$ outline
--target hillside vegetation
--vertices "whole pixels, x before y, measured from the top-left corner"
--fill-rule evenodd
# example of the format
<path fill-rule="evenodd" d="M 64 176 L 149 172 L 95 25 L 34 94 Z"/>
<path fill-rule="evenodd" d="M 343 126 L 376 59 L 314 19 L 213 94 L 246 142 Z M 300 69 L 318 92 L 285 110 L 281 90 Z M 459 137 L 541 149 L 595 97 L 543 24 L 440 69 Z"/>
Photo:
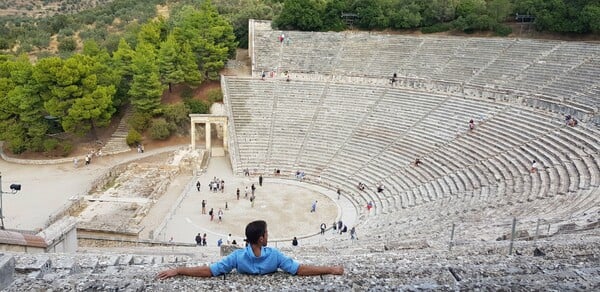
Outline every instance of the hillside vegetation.
<path fill-rule="evenodd" d="M 510 27 L 506 25 L 506 21 L 515 21 L 516 15 L 526 15 L 531 16 L 536 29 L 541 31 L 584 34 L 600 32 L 600 0 L 577 1 L 559 0 L 415 0 L 309 0 L 303 1 L 285 0 L 282 11 L 274 20 L 274 25 L 279 28 L 319 31 L 334 30 L 343 30 L 347 28 L 347 20 L 353 19 L 353 24 L 362 29 L 409 29 L 420 28 L 424 32 L 435 32 L 451 30 L 469 32 L 492 30 L 499 35 L 507 35 L 511 33 Z M 343 18 L 342 14 L 354 16 Z"/>
<path fill-rule="evenodd" d="M 72 13 L 82 11 L 111 2 L 115 0 L 45 0 L 31 0 L 27 1 L 19 0 L 0 0 L 0 15 L 16 15 L 34 17 L 40 17 L 66 13 Z"/>
<path fill-rule="evenodd" d="M 184 103 L 161 105 L 162 92 L 174 84 L 184 84 L 194 87 L 206 80 L 215 80 L 226 62 L 234 53 L 237 45 L 232 27 L 226 19 L 219 15 L 215 7 L 208 1 L 200 5 L 182 5 L 171 11 L 169 19 L 158 17 L 140 25 L 132 39 L 121 37 L 112 53 L 92 39 L 85 41 L 81 51 L 64 57 L 53 56 L 39 59 L 33 64 L 25 53 L 16 57 L 10 55 L 0 56 L 0 140 L 6 141 L 8 149 L 14 153 L 29 151 L 49 152 L 60 151 L 66 156 L 72 149 L 68 138 L 95 134 L 97 128 L 107 126 L 117 111 L 130 103 L 134 110 L 130 123 L 131 127 L 128 143 L 132 144 L 139 143 L 145 131 L 152 139 L 165 139 L 186 127 L 188 113 L 206 113 L 210 105 L 192 98 L 190 89 L 183 92 Z M 221 99 L 219 93 L 212 93 L 210 101 Z"/>

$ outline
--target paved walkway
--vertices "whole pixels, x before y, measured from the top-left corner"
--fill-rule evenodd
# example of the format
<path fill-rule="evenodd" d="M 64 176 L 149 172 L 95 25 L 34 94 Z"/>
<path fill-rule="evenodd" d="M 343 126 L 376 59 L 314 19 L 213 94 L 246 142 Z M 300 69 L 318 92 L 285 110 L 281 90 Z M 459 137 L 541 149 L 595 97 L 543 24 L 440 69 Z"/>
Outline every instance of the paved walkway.
<path fill-rule="evenodd" d="M 17 183 L 22 184 L 22 190 L 16 194 L 4 194 L 2 198 L 5 227 L 8 229 L 39 230 L 44 227 L 50 216 L 67 205 L 71 198 L 87 195 L 93 183 L 112 167 L 118 164 L 130 162 L 146 157 L 165 152 L 173 151 L 189 145 L 178 145 L 148 150 L 141 154 L 134 150 L 123 154 L 94 158 L 90 165 L 84 166 L 81 159 L 77 168 L 70 162 L 48 165 L 33 165 L 12 163 L 0 159 L 0 171 L 2 175 L 2 191 L 8 192 L 10 184 Z"/>

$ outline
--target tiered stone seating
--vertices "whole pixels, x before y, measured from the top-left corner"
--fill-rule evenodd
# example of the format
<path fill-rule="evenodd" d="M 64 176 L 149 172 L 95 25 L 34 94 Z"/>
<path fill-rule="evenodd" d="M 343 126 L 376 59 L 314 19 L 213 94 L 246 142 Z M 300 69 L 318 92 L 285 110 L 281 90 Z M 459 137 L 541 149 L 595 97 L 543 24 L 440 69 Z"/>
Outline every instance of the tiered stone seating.
<path fill-rule="evenodd" d="M 268 165 L 268 169 L 279 168 L 291 172 L 302 169 L 313 180 L 318 176 L 331 187 L 338 187 L 351 196 L 357 208 L 361 209 L 368 201 L 376 204 L 375 214 L 393 212 L 450 198 L 484 198 L 492 204 L 501 204 L 514 200 L 519 203 L 581 192 L 598 186 L 598 157 L 587 153 L 597 153 L 599 144 L 597 138 L 590 137 L 590 131 L 564 126 L 562 117 L 513 104 L 374 86 L 312 81 L 267 81 L 239 78 L 227 78 L 225 83 L 247 83 L 246 87 L 262 92 L 270 91 L 273 111 L 262 118 L 267 125 L 273 125 L 272 133 L 256 138 L 253 128 L 267 128 L 263 126 L 236 128 L 240 149 L 251 148 L 244 145 L 243 136 L 260 140 L 262 152 L 270 152 L 238 157 L 244 167 L 255 168 Z M 468 132 L 467 121 L 472 118 L 478 123 L 474 132 Z M 538 161 L 539 171 L 535 173 L 528 172 L 533 160 Z M 568 141 L 575 139 L 585 146 L 588 152 L 583 151 Z M 367 184 L 366 192 L 355 189 L 358 181 Z M 424 163 L 418 167 L 410 166 L 418 156 Z M 374 190 L 381 182 L 386 188 L 381 194 Z M 270 88 L 277 83 L 277 90 L 261 88 Z M 235 122 L 239 120 L 233 108 Z"/>
<path fill-rule="evenodd" d="M 268 137 L 270 137 L 273 109 L 273 98 L 276 93 L 278 83 L 274 82 L 249 83 L 242 80 L 233 80 L 227 83 L 229 98 L 228 102 L 231 106 L 232 120 L 232 124 L 235 128 L 236 134 L 237 149 L 239 157 L 251 157 L 257 161 L 261 161 L 260 165 L 255 164 L 249 165 L 246 161 L 238 160 L 239 164 L 235 166 L 238 171 L 250 167 L 254 168 L 259 167 L 263 167 L 266 162 L 267 152 L 269 145 Z M 249 93 L 252 98 L 248 98 Z"/>
<path fill-rule="evenodd" d="M 37 255 L 7 254 L 15 260 L 14 280 L 4 291 L 122 290 L 126 291 L 201 290 L 296 290 L 300 287 L 322 290 L 409 290 L 414 289 L 437 290 L 495 290 L 501 285 L 512 289 L 541 290 L 549 289 L 564 290 L 592 290 L 600 284 L 598 261 L 592 256 L 598 253 L 597 233 L 591 239 L 575 242 L 564 235 L 557 235 L 558 241 L 517 242 L 515 246 L 520 255 L 507 256 L 507 241 L 484 244 L 457 243 L 451 251 L 428 246 L 426 242 L 390 237 L 385 238 L 378 235 L 368 244 L 362 244 L 368 235 L 357 241 L 334 239 L 325 242 L 326 247 L 312 247 L 282 248 L 283 252 L 305 264 L 325 265 L 340 264 L 345 265 L 345 276 L 297 277 L 279 273 L 259 277 L 231 273 L 224 277 L 198 279 L 189 277 L 179 277 L 161 281 L 153 278 L 159 270 L 175 266 L 193 266 L 211 263 L 215 256 L 205 257 L 182 253 L 170 255 L 118 254 L 87 254 L 74 257 L 69 254 Z M 547 254 L 542 257 L 532 256 L 536 247 Z M 196 248 L 193 253 L 202 252 L 203 248 Z"/>
<path fill-rule="evenodd" d="M 585 92 L 598 84 L 597 76 L 600 74 L 600 58 L 591 58 L 582 61 L 573 68 L 561 76 L 555 79 L 540 91 L 547 95 L 563 98 L 574 98 L 577 100 L 577 95 Z M 597 101 L 589 100 L 594 104 L 598 105 Z M 587 100 L 583 100 L 584 104 Z"/>
<path fill-rule="evenodd" d="M 458 82 L 462 82 L 468 80 L 484 67 L 492 60 L 496 59 L 502 52 L 506 48 L 511 45 L 511 42 L 503 39 L 487 38 L 469 38 L 465 40 L 465 45 L 459 48 L 454 55 L 444 67 L 442 71 L 433 73 L 431 76 L 440 80 L 449 80 Z"/>
<path fill-rule="evenodd" d="M 307 87 L 303 82 L 289 82 L 284 85 L 279 87 L 280 94 L 276 96 L 275 112 L 274 114 L 272 140 L 270 144 L 268 163 L 271 166 L 267 169 L 284 168 L 289 171 L 292 171 L 291 167 L 295 165 L 296 159 L 301 150 L 302 142 L 298 137 L 304 137 L 310 130 L 313 118 L 320 103 L 323 95 L 323 91 L 325 87 L 325 83 L 314 83 Z"/>
<path fill-rule="evenodd" d="M 545 54 L 551 51 L 557 44 L 556 42 L 550 42 L 518 39 L 512 43 L 509 47 L 505 48 L 502 54 L 501 54 L 484 68 L 477 76 L 470 81 L 472 83 L 486 86 L 491 85 L 499 85 L 505 88 L 511 88 L 512 81 L 524 70 L 529 66 L 540 59 Z"/>
<path fill-rule="evenodd" d="M 287 70 L 295 72 L 309 73 L 332 74 L 334 63 L 338 53 L 338 49 L 342 40 L 337 33 L 323 33 L 319 34 L 319 39 L 315 41 L 313 33 L 305 32 L 284 32 L 285 40 L 282 45 L 281 56 L 281 64 L 280 71 L 283 72 Z"/>
<path fill-rule="evenodd" d="M 596 77 L 599 73 L 600 45 L 595 43 L 499 38 L 421 37 L 354 32 L 326 33 L 274 31 L 262 28 L 256 32 L 253 72 L 289 70 L 293 72 L 375 77 L 389 79 L 394 72 L 403 77 L 449 81 L 461 86 L 467 85 L 508 90 L 520 95 L 542 96 L 568 100 L 585 111 L 597 109 L 600 104 L 596 98 L 600 82 Z M 279 44 L 276 37 L 282 33 L 291 37 L 290 43 Z M 554 110 L 552 105 L 540 103 L 549 110 Z"/>

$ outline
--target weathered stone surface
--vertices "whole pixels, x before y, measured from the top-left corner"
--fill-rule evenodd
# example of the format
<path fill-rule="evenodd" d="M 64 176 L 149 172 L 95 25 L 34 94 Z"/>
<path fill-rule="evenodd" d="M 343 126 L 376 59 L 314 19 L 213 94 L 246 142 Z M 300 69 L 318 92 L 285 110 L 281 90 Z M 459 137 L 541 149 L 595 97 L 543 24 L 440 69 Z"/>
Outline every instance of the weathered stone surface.
<path fill-rule="evenodd" d="M 332 249 L 336 245 L 306 246 L 295 249 L 285 247 L 284 252 L 303 264 L 320 265 L 342 264 L 345 268 L 345 274 L 341 276 L 330 275 L 311 277 L 292 276 L 283 272 L 262 276 L 243 275 L 233 272 L 225 276 L 202 279 L 187 277 L 176 277 L 161 281 L 154 278 L 159 271 L 176 266 L 195 266 L 209 264 L 203 260 L 204 255 L 184 255 L 178 254 L 166 255 L 172 260 L 166 263 L 99 266 L 94 269 L 84 269 L 78 274 L 72 274 L 66 269 L 51 266 L 45 273 L 18 274 L 6 291 L 52 290 L 57 291 L 178 291 L 239 291 L 283 291 L 413 291 L 434 290 L 438 291 L 475 290 L 596 290 L 600 285 L 600 250 L 595 239 L 585 241 L 573 240 L 569 234 L 550 241 L 519 241 L 521 251 L 531 251 L 538 247 L 548 254 L 544 257 L 535 257 L 525 252 L 520 256 L 507 256 L 505 245 L 496 247 L 496 242 L 456 246 L 451 253 L 432 244 L 428 247 L 405 249 L 391 249 L 387 251 L 371 251 L 365 246 L 361 247 L 353 246 Z M 68 254 L 52 254 L 52 262 L 69 262 L 61 258 L 73 258 L 76 266 L 81 262 L 95 262 L 89 259 L 96 257 L 98 262 L 117 255 L 87 254 L 74 257 Z M 24 254 L 14 254 L 16 262 L 31 262 L 31 256 Z M 119 258 L 143 258 L 148 256 L 132 254 L 121 254 Z"/>
<path fill-rule="evenodd" d="M 220 247 L 220 255 L 222 256 L 226 256 L 233 252 L 234 251 L 238 249 L 240 249 L 240 247 L 235 245 L 227 245 L 225 244 Z"/>
<path fill-rule="evenodd" d="M 15 264 L 15 260 L 13 256 L 9 255 L 2 254 L 1 256 L 0 254 L 0 290 L 1 290 L 8 286 L 13 282 L 14 278 Z"/>

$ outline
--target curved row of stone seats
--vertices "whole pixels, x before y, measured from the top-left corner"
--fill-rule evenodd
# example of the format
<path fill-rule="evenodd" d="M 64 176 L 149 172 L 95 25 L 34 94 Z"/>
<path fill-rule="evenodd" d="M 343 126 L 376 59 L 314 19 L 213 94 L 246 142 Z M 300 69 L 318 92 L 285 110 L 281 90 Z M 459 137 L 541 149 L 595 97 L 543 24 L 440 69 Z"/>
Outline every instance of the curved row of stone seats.
<path fill-rule="evenodd" d="M 520 162 L 521 166 L 515 165 L 517 168 L 512 167 L 513 164 L 509 156 L 509 160 L 499 161 L 506 167 L 500 167 L 500 170 L 505 169 L 511 169 L 510 174 L 502 174 L 496 169 L 490 167 L 490 173 L 494 174 L 493 178 L 499 179 L 502 176 L 505 180 L 517 178 L 527 174 L 522 171 L 528 169 L 527 165 L 531 160 L 528 161 L 522 157 L 532 157 L 542 162 L 545 171 L 537 172 L 541 176 L 532 175 L 531 180 L 535 182 L 540 179 L 546 183 L 540 194 L 545 193 L 543 190 L 553 190 L 552 186 L 556 186 L 563 185 L 562 192 L 565 192 L 564 185 L 568 186 L 569 175 L 566 175 L 560 161 L 546 158 L 547 154 L 544 143 L 538 143 L 530 137 L 524 136 L 518 133 L 507 135 L 507 129 L 511 127 L 511 120 L 502 120 L 501 114 L 490 121 L 486 121 L 483 125 L 476 130 L 476 134 L 472 135 L 467 135 L 464 142 L 457 138 L 457 142 L 464 145 L 460 147 L 455 147 L 455 151 L 453 155 L 435 156 L 430 160 L 440 160 L 444 161 L 446 156 L 453 157 L 459 161 L 463 157 L 477 155 L 468 162 L 463 162 L 463 167 L 470 164 L 484 162 L 495 156 L 504 159 L 506 155 L 498 156 L 499 152 L 510 150 L 512 156 L 519 159 L 515 162 Z M 573 190 L 590 188 L 589 173 L 597 173 L 597 162 L 589 159 L 590 166 L 582 165 L 578 173 L 570 174 L 577 178 L 582 177 L 581 173 L 587 173 L 583 177 L 582 184 L 573 186 Z M 534 129 L 523 128 L 526 117 L 521 114 L 521 118 L 513 123 L 519 123 L 520 130 L 514 130 L 528 133 L 527 135 L 535 134 Z M 498 129 L 490 133 L 486 133 L 486 127 L 493 126 L 494 120 L 502 121 L 502 129 Z M 481 145 L 493 145 L 496 147 L 505 143 L 499 139 L 504 139 L 508 142 L 517 139 L 503 148 L 498 148 L 497 150 L 478 147 Z M 505 132 L 502 137 L 496 137 L 488 138 L 492 141 L 486 141 L 486 135 L 496 133 L 501 133 Z M 486 182 L 480 177 L 480 181 L 476 181 L 473 186 L 480 185 L 484 186 L 489 183 L 490 179 Z M 536 139 L 549 136 L 541 132 Z M 445 161 L 443 165 L 452 165 L 452 162 Z M 561 181 L 557 183 L 547 181 L 551 179 Z M 535 148 L 526 143 L 534 144 Z M 539 113 L 535 115 L 539 120 Z M 482 171 L 475 171 L 476 175 Z M 563 173 L 562 177 L 556 176 Z M 559 168 L 558 174 L 555 170 Z M 439 168 L 438 164 L 434 168 Z M 553 129 L 551 125 L 549 129 Z M 476 167 L 476 164 L 471 167 Z M 451 147 L 454 145 L 447 145 Z"/>
<path fill-rule="evenodd" d="M 431 112 L 436 111 L 442 112 L 446 111 L 444 105 L 440 105 L 444 98 L 440 96 L 429 96 L 425 94 L 419 94 L 419 99 L 425 101 L 434 97 L 436 98 L 429 111 L 423 111 L 415 110 L 404 115 L 388 116 L 386 112 L 393 113 L 396 109 L 402 110 L 399 104 L 394 105 L 392 100 L 388 103 L 378 103 L 374 110 L 357 131 L 357 133 L 348 140 L 348 146 L 356 145 L 355 150 L 350 147 L 345 147 L 338 157 L 334 159 L 326 171 L 334 172 L 338 173 L 342 172 L 356 182 L 360 181 L 371 185 L 373 191 L 380 178 L 379 169 L 383 168 L 389 171 L 398 167 L 384 167 L 387 165 L 380 163 L 368 163 L 372 160 L 376 160 L 379 156 L 377 155 L 384 150 L 390 150 L 390 144 L 398 139 L 405 138 L 403 141 L 409 141 L 412 137 L 406 138 L 398 135 L 405 135 L 410 136 L 412 132 L 417 134 L 417 140 L 428 132 L 435 131 L 439 134 L 441 132 L 436 129 L 423 129 L 419 124 L 427 124 L 428 116 L 434 116 Z M 397 120 L 397 123 L 389 123 L 390 130 L 383 133 L 376 127 L 368 127 L 370 119 L 385 125 L 385 121 L 376 121 L 382 117 L 386 119 L 391 118 Z M 390 161 L 398 161 L 400 155 L 405 155 L 411 148 L 415 142 L 411 142 L 410 144 L 395 148 L 391 148 L 395 157 Z M 401 93 L 407 96 L 397 96 L 398 90 L 389 91 L 382 98 L 383 101 L 389 95 L 402 103 L 406 98 L 408 103 L 415 98 L 408 93 Z M 390 200 L 376 198 L 374 201 L 378 207 L 375 211 L 385 210 L 385 206 L 394 205 Z M 365 146 L 369 146 L 367 152 L 372 154 L 361 159 L 360 155 L 361 151 Z M 405 162 L 409 161 L 421 155 L 416 153 L 408 157 L 404 158 Z M 368 168 L 373 166 L 373 170 L 367 169 L 363 172 L 356 173 L 364 164 Z M 354 160 L 360 164 L 348 167 L 347 160 Z M 452 125 L 448 125 L 452 132 L 456 129 L 457 123 L 453 123 Z M 451 134 L 441 135 L 446 139 L 450 139 L 455 135 Z M 414 125 L 405 122 L 414 120 Z M 413 131 L 407 134 L 402 131 L 397 130 Z M 470 115 L 469 110 L 465 114 Z M 392 92 L 397 94 L 392 96 Z M 374 142 L 369 142 L 372 138 Z M 426 104 L 423 108 L 427 108 Z M 323 177 L 327 177 L 326 173 Z"/>
<path fill-rule="evenodd" d="M 544 274 L 554 277 L 561 274 L 572 276 L 575 269 L 581 273 L 584 283 L 596 285 L 598 284 L 586 282 L 597 276 L 597 255 L 600 251 L 595 243 L 599 238 L 599 233 L 586 234 L 585 240 L 573 239 L 574 235 L 555 235 L 551 238 L 535 241 L 516 241 L 513 245 L 518 256 L 508 256 L 508 241 L 492 242 L 483 242 L 479 240 L 471 240 L 461 243 L 456 241 L 451 252 L 447 252 L 447 242 L 442 246 L 437 246 L 429 240 L 431 233 L 426 232 L 418 236 L 416 240 L 408 239 L 401 233 L 388 225 L 377 227 L 373 226 L 357 240 L 353 241 L 333 236 L 321 245 L 320 249 L 328 246 L 338 258 L 345 258 L 346 255 L 355 257 L 350 262 L 362 266 L 366 264 L 374 265 L 376 269 L 383 273 L 388 265 L 394 267 L 397 276 L 394 285 L 407 288 L 430 283 L 431 289 L 450 284 L 456 284 L 467 290 L 468 284 L 483 282 L 489 284 L 499 281 L 504 281 L 511 276 L 528 278 L 526 274 L 539 279 Z M 573 268 L 566 270 L 554 270 L 557 262 Z M 537 248 L 547 254 L 543 257 L 534 257 L 533 252 Z M 385 258 L 376 259 L 373 252 L 385 254 Z M 377 233 L 383 229 L 387 234 Z M 368 264 L 366 258 L 374 259 Z M 527 284 L 521 284 L 521 289 Z M 413 281 L 407 280 L 414 277 Z M 506 227 L 510 228 L 510 222 Z"/>
<path fill-rule="evenodd" d="M 351 242 L 347 240 L 340 240 L 335 237 L 327 240 L 327 244 L 343 248 L 349 245 L 363 245 L 384 244 L 390 241 L 420 241 L 425 240 L 427 244 L 440 250 L 448 248 L 453 224 L 455 224 L 454 239 L 455 244 L 483 245 L 489 245 L 502 236 L 510 236 L 513 215 L 517 218 L 517 234 L 522 234 L 518 240 L 529 240 L 537 234 L 542 238 L 552 236 L 545 240 L 550 243 L 559 241 L 553 238 L 561 234 L 572 234 L 572 243 L 576 244 L 586 240 L 592 242 L 600 235 L 597 227 L 600 219 L 600 201 L 597 196 L 584 198 L 581 202 L 593 207 L 575 211 L 571 208 L 562 208 L 550 200 L 520 203 L 508 201 L 503 205 L 495 203 L 487 205 L 485 199 L 473 197 L 455 198 L 445 203 L 437 202 L 404 210 L 401 215 L 395 214 L 382 214 L 375 216 L 370 216 L 356 228 L 361 239 L 368 237 L 365 241 Z M 577 204 L 578 199 L 566 198 L 561 203 Z M 508 242 L 504 241 L 501 245 L 508 250 Z M 546 214 L 544 209 L 554 210 Z M 528 244 L 522 241 L 516 246 Z"/>
<path fill-rule="evenodd" d="M 308 246 L 296 248 L 282 248 L 283 252 L 305 264 L 326 265 L 342 264 L 345 268 L 344 276 L 298 277 L 280 273 L 263 276 L 249 276 L 232 273 L 224 277 L 204 278 L 181 277 L 160 281 L 153 278 L 158 271 L 175 266 L 194 266 L 207 264 L 216 260 L 216 255 L 208 258 L 173 254 L 162 256 L 127 254 L 94 255 L 68 254 L 4 254 L 15 258 L 15 269 L 14 280 L 4 291 L 32 291 L 51 290 L 56 291 L 121 290 L 125 291 L 200 290 L 264 290 L 315 289 L 331 291 L 348 290 L 437 289 L 495 289 L 499 286 L 533 290 L 551 287 L 562 290 L 581 289 L 596 289 L 600 284 L 597 240 L 599 236 L 596 232 L 582 240 L 574 239 L 572 234 L 555 236 L 534 242 L 518 241 L 514 245 L 519 255 L 507 256 L 506 242 L 456 244 L 450 253 L 443 248 L 429 247 L 427 242 L 396 239 L 383 241 L 377 237 L 365 236 L 349 245 L 340 245 L 341 241 L 326 242 L 326 246 Z M 544 252 L 545 256 L 532 256 L 536 247 Z M 149 248 L 148 253 L 156 252 Z M 146 251 L 143 247 L 137 251 Z"/>
<path fill-rule="evenodd" d="M 593 92 L 600 84 L 596 77 L 600 74 L 600 45 L 588 42 L 567 42 L 563 41 L 493 38 L 438 37 L 422 36 L 418 37 L 355 32 L 327 33 L 286 31 L 273 31 L 269 29 L 262 29 L 255 32 L 254 49 L 254 65 L 253 70 L 257 74 L 263 70 L 283 72 L 311 73 L 388 78 L 395 72 L 401 76 L 450 81 L 465 84 L 488 86 L 516 91 L 526 95 L 541 94 L 546 96 L 575 101 L 596 110 L 600 105 Z M 283 34 L 296 41 L 282 44 L 278 43 L 277 36 Z"/>
<path fill-rule="evenodd" d="M 103 250 L 96 253 L 79 252 L 75 253 L 48 253 L 38 254 L 16 253 L 3 253 L 2 258 L 14 258 L 14 271 L 12 284 L 2 291 L 109 291 L 126 290 L 141 291 L 152 285 L 152 279 L 160 269 L 171 266 L 194 262 L 201 260 L 207 263 L 219 259 L 218 248 L 202 247 L 191 248 L 179 247 L 175 250 L 171 247 L 147 248 L 135 248 L 134 254 L 129 251 L 119 252 Z"/>
<path fill-rule="evenodd" d="M 470 256 L 487 255 L 508 255 L 509 251 L 512 218 L 494 213 L 495 218 L 486 217 L 482 214 L 477 215 L 476 212 L 458 212 L 452 216 L 420 211 L 421 212 L 410 212 L 410 217 L 404 216 L 400 218 L 391 214 L 371 216 L 362 224 L 357 227 L 358 240 L 352 240 L 346 235 L 327 233 L 319 243 L 319 247 L 335 250 L 336 254 L 354 253 L 358 250 L 384 251 L 391 250 L 410 250 L 414 254 L 423 253 L 427 254 L 445 252 L 449 251 L 452 230 L 454 225 L 454 235 L 452 242 L 451 255 L 471 260 Z M 513 245 L 518 254 L 539 247 L 548 254 L 548 258 L 557 259 L 563 257 L 589 256 L 597 260 L 599 249 L 595 243 L 600 237 L 597 229 L 599 213 L 597 208 L 594 217 L 589 219 L 595 223 L 579 220 L 540 220 L 539 226 L 536 218 L 517 218 L 516 235 Z"/>
<path fill-rule="evenodd" d="M 440 80 L 445 80 L 457 82 L 463 82 L 470 79 L 479 71 L 483 68 L 492 60 L 502 53 L 505 48 L 511 45 L 511 43 L 506 41 L 492 38 L 480 39 L 481 38 L 471 39 L 465 39 L 465 43 L 448 62 L 439 67 L 443 69 L 436 72 L 432 72 L 427 75 Z"/>
<path fill-rule="evenodd" d="M 239 148 L 249 150 L 249 155 L 236 158 L 245 160 L 242 166 L 271 173 L 270 169 L 279 168 L 287 174 L 301 169 L 314 178 L 318 176 L 330 184 L 355 197 L 357 206 L 363 206 L 371 200 L 379 207 L 376 212 L 385 212 L 413 206 L 443 197 L 469 192 L 478 195 L 506 194 L 529 200 L 598 187 L 598 155 L 588 155 L 567 141 L 575 138 L 585 143 L 586 150 L 597 153 L 599 143 L 592 130 L 565 127 L 561 117 L 514 105 L 475 99 L 466 99 L 390 88 L 384 89 L 357 85 L 325 84 L 321 82 L 298 81 L 286 82 L 228 78 L 226 82 L 248 83 L 260 92 L 273 92 L 270 102 L 258 97 L 263 106 L 273 106 L 263 119 L 275 130 L 260 136 L 253 130 L 269 127 L 262 125 L 237 127 Z M 418 105 L 422 99 L 424 103 L 422 111 L 407 112 L 407 117 L 392 115 L 397 109 L 401 114 L 406 103 Z M 475 132 L 466 134 L 466 122 L 472 116 L 478 123 Z M 288 121 L 296 117 L 303 122 L 302 131 L 295 131 Z M 233 122 L 240 122 L 235 105 L 244 101 L 232 101 Z M 529 169 L 534 158 L 540 165 L 540 171 L 530 174 Z M 293 101 L 297 101 L 303 113 L 292 114 L 288 108 L 294 106 Z M 409 165 L 417 157 L 421 157 L 425 163 L 417 169 Z M 381 193 L 375 193 L 375 186 L 382 181 L 389 189 Z M 367 183 L 368 191 L 359 193 L 355 187 L 358 182 Z M 261 138 L 259 149 L 244 144 Z M 356 111 L 350 105 L 352 100 L 360 100 Z M 287 100 L 281 107 L 277 104 L 280 100 Z M 388 120 L 388 126 L 377 129 Z M 241 94 L 232 98 L 248 98 Z M 560 153 L 570 149 L 568 156 Z M 279 90 L 264 90 L 275 86 Z M 556 148 L 555 143 L 565 144 Z M 257 154 L 251 151 L 263 151 Z"/>
<path fill-rule="evenodd" d="M 557 42 L 543 42 L 535 40 L 517 39 L 499 55 L 478 72 L 470 82 L 475 84 L 486 85 L 493 84 L 500 85 L 507 88 L 511 88 L 509 84 L 522 72 L 542 58 L 546 54 L 550 52 L 561 44 Z"/>

